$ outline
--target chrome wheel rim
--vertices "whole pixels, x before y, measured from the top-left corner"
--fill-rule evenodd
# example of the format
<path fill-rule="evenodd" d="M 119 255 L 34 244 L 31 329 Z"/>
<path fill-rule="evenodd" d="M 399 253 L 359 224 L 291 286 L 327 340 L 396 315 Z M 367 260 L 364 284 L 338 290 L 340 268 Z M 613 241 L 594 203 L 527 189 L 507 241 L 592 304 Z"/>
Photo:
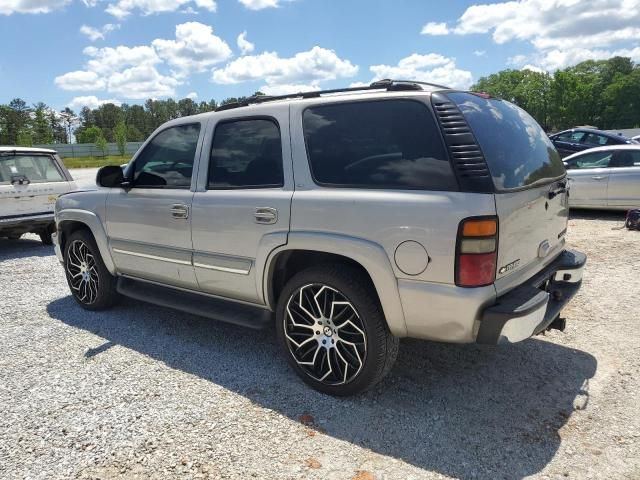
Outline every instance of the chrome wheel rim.
<path fill-rule="evenodd" d="M 90 304 L 94 303 L 98 295 L 99 279 L 95 259 L 88 247 L 85 243 L 79 240 L 74 240 L 70 246 L 67 253 L 66 266 L 70 286 L 74 294 L 79 301 L 85 304 Z"/>
<path fill-rule="evenodd" d="M 287 303 L 284 319 L 284 332 L 289 351 L 295 361 L 307 375 L 320 382 L 330 385 L 339 385 L 349 383 L 360 373 L 366 359 L 366 335 L 364 325 L 355 308 L 340 291 L 323 284 L 308 284 L 293 292 Z"/>

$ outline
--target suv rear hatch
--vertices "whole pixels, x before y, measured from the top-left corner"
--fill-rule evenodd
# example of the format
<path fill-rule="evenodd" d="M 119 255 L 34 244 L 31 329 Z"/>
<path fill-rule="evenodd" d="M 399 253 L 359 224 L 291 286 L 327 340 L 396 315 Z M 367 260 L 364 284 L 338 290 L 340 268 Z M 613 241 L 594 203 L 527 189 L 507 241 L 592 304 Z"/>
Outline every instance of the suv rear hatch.
<path fill-rule="evenodd" d="M 0 153 L 0 218 L 19 218 L 23 216 L 53 213 L 55 202 L 59 195 L 70 190 L 70 184 L 65 174 L 54 158 L 48 154 L 25 152 L 4 151 Z"/>
<path fill-rule="evenodd" d="M 562 250 L 568 219 L 568 193 L 565 188 L 566 182 L 566 171 L 557 151 L 543 130 L 533 118 L 522 109 L 506 101 L 479 94 L 453 92 L 446 95 L 451 100 L 449 105 L 463 115 L 474 136 L 493 183 L 499 228 L 498 233 L 498 253 L 495 286 L 499 295 L 518 285 L 532 276 L 553 260 Z"/>

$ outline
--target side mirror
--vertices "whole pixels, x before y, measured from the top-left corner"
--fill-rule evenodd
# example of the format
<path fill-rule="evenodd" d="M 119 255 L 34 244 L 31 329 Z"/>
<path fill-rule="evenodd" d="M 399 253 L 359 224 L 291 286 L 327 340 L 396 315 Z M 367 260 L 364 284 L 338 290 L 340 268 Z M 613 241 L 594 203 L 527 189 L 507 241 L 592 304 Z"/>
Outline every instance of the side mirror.
<path fill-rule="evenodd" d="M 96 181 L 97 185 L 102 187 L 113 188 L 119 188 L 123 186 L 124 178 L 123 171 L 120 166 L 104 166 L 98 170 L 97 175 Z"/>

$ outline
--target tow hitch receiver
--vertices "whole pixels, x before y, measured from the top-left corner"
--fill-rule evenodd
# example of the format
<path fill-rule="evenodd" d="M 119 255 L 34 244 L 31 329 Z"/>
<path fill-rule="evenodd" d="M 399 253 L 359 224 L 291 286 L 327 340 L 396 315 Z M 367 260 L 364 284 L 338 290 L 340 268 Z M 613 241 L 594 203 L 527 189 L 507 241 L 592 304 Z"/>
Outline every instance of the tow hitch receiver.
<path fill-rule="evenodd" d="M 558 330 L 562 332 L 565 330 L 566 326 L 566 318 L 561 318 L 559 314 L 549 325 L 546 330 L 551 330 L 553 329 Z"/>

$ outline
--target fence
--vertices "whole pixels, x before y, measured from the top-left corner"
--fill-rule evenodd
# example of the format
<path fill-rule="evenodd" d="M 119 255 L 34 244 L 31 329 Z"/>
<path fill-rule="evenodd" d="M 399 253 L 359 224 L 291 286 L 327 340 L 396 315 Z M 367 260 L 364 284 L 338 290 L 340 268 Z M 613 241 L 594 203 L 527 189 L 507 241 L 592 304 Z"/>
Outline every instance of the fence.
<path fill-rule="evenodd" d="M 94 145 L 96 144 L 39 144 L 32 147 L 51 149 L 57 151 L 60 156 L 64 158 L 91 157 L 103 157 L 103 152 Z M 132 155 L 139 149 L 143 142 L 127 142 L 125 149 L 125 155 Z M 116 143 L 108 143 L 105 152 L 108 155 L 120 155 L 118 148 Z"/>

